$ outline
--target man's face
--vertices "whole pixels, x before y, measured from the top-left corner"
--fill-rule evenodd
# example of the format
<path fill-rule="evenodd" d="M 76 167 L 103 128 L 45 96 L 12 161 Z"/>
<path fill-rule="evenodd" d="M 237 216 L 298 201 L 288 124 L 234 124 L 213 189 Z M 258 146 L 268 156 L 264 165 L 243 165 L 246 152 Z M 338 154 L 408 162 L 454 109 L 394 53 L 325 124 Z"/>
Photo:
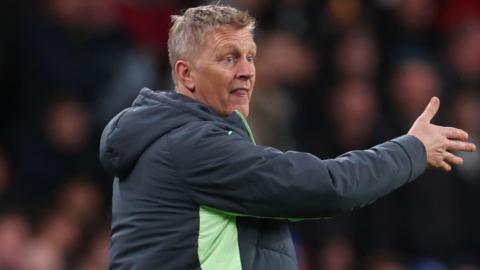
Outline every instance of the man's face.
<path fill-rule="evenodd" d="M 235 29 L 231 27 L 226 27 L 214 31 L 207 35 L 205 45 L 196 59 L 193 59 L 191 74 L 194 84 L 194 89 L 193 94 L 196 99 L 210 106 L 214 111 L 223 116 L 226 116 L 238 109 L 246 118 L 249 112 L 249 104 L 255 81 L 255 69 L 254 60 L 256 53 L 256 46 L 251 33 L 246 29 Z"/>

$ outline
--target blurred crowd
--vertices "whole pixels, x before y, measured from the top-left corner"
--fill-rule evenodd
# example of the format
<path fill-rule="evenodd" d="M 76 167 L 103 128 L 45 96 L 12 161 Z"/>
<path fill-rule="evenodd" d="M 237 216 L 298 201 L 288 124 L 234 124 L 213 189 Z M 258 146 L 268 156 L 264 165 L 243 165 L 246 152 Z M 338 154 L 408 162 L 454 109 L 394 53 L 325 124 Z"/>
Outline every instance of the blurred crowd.
<path fill-rule="evenodd" d="M 108 259 L 111 186 L 112 178 L 101 169 L 98 159 L 98 144 L 102 129 L 111 117 L 130 104 L 140 89 L 145 86 L 154 89 L 173 89 L 166 47 L 171 15 L 191 6 L 218 2 L 150 0 L 3 0 L 0 12 L 0 99 L 2 103 L 0 142 L 0 270 L 82 270 L 107 269 Z M 480 0 L 224 0 L 220 3 L 246 9 L 257 18 L 256 42 L 258 46 L 257 80 L 249 119 L 258 144 L 310 152 L 322 158 L 332 158 L 349 150 L 365 148 L 405 133 L 433 95 L 441 97 L 442 105 L 434 123 L 459 127 L 469 132 L 471 142 L 480 143 Z M 450 173 L 428 171 L 416 181 L 365 208 L 331 219 L 292 223 L 291 227 L 302 270 L 479 270 L 480 266 L 480 158 L 479 152 L 463 154 L 464 165 Z"/>

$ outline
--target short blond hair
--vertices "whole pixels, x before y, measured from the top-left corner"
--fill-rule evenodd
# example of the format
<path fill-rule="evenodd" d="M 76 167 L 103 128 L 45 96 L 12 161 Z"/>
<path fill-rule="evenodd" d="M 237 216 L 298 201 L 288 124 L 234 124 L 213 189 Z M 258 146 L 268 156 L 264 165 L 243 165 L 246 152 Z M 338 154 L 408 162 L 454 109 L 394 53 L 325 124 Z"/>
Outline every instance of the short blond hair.
<path fill-rule="evenodd" d="M 246 11 L 242 11 L 229 6 L 219 5 L 206 5 L 187 9 L 182 15 L 173 15 L 171 18 L 173 24 L 169 30 L 168 49 L 169 60 L 172 70 L 172 76 L 175 82 L 174 70 L 176 62 L 180 59 L 184 59 L 195 54 L 201 48 L 205 45 L 206 38 L 211 31 L 224 27 L 233 27 L 237 29 L 242 29 L 246 28 L 253 33 L 255 26 L 255 19 Z"/>

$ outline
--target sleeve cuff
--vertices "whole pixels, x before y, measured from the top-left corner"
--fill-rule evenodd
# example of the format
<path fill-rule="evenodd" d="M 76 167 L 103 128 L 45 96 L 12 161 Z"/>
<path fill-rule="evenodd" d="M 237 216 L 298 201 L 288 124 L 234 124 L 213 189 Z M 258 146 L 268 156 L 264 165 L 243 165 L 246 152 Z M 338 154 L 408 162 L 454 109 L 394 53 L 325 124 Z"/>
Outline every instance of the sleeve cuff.
<path fill-rule="evenodd" d="M 409 182 L 420 176 L 426 169 L 426 150 L 424 145 L 419 139 L 414 136 L 410 135 L 404 135 L 391 140 L 391 141 L 401 146 L 408 156 L 410 160 L 411 164 L 411 170 L 408 182 Z"/>

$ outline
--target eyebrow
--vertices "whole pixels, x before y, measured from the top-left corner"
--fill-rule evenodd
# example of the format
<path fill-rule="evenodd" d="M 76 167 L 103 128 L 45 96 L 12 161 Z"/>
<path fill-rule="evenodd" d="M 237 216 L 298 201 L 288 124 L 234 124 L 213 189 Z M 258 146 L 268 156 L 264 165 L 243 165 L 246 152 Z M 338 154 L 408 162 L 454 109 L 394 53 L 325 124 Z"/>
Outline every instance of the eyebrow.
<path fill-rule="evenodd" d="M 219 47 L 217 51 L 221 52 L 225 51 L 234 50 L 239 50 L 240 48 L 233 43 L 228 43 L 224 45 L 220 47 Z M 257 51 L 257 47 L 255 43 L 254 43 L 252 47 L 251 45 L 248 49 L 249 51 L 253 51 L 255 54 Z"/>

